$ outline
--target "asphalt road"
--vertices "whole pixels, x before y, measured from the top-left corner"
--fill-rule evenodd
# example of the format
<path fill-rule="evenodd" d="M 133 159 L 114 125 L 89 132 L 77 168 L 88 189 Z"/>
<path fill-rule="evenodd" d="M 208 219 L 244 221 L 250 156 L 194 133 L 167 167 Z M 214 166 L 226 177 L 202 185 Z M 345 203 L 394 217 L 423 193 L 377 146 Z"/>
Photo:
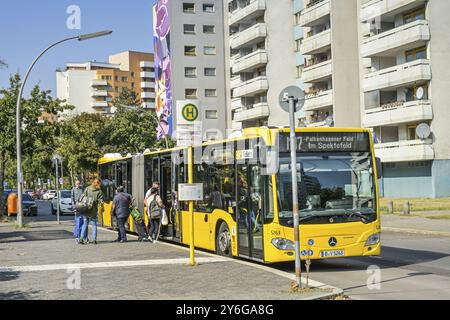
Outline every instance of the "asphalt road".
<path fill-rule="evenodd" d="M 409 299 L 418 300 L 439 299 L 450 300 L 450 237 L 441 237 L 413 234 L 384 232 L 382 238 L 383 249 L 380 257 L 338 259 L 333 260 L 312 262 L 310 278 L 343 289 L 346 295 L 353 299 L 373 299 L 392 300 Z M 370 277 L 375 275 L 373 271 L 368 271 L 368 267 L 380 269 L 379 286 L 366 286 Z M 294 270 L 294 264 L 280 264 L 273 267 L 285 271 Z"/>
<path fill-rule="evenodd" d="M 410 299 L 424 300 L 429 299 L 450 299 L 450 237 L 442 237 L 416 234 L 383 232 L 382 239 L 383 248 L 381 257 L 337 259 L 322 261 L 312 261 L 310 278 L 314 280 L 344 289 L 346 295 L 353 299 L 380 299 L 387 300 Z M 38 201 L 39 217 L 32 220 L 49 220 L 49 215 L 51 215 L 50 202 L 46 201 Z M 379 286 L 368 287 L 367 284 L 370 276 L 374 276 L 373 272 L 368 273 L 368 267 L 380 269 Z M 290 263 L 273 265 L 273 268 L 294 273 L 294 264 Z M 62 221 L 73 219 L 73 216 L 61 216 Z"/>

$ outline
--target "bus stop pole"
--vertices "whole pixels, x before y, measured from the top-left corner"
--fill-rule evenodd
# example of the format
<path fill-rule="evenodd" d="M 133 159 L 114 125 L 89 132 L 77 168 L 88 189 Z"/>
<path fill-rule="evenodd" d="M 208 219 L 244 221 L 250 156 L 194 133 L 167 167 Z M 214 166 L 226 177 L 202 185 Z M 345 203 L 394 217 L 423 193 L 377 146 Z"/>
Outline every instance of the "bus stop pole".
<path fill-rule="evenodd" d="M 298 288 L 302 288 L 301 279 L 301 269 L 300 246 L 299 216 L 298 188 L 297 173 L 297 153 L 295 123 L 295 119 L 296 99 L 293 97 L 289 97 L 290 125 L 290 143 L 291 161 L 292 183 L 293 210 L 294 230 L 295 252 L 295 265 L 296 283 Z"/>
<path fill-rule="evenodd" d="M 60 201 L 59 186 L 58 167 L 58 158 L 55 158 L 55 169 L 56 187 L 56 197 L 57 215 L 57 223 L 60 224 L 60 204 L 59 206 Z"/>
<path fill-rule="evenodd" d="M 189 201 L 189 207 L 190 229 L 190 266 L 194 266 L 196 265 L 195 260 L 195 255 L 194 234 L 194 203 L 193 201 Z M 188 150 L 188 181 L 189 185 L 194 183 L 193 174 L 193 149 L 191 146 Z"/>

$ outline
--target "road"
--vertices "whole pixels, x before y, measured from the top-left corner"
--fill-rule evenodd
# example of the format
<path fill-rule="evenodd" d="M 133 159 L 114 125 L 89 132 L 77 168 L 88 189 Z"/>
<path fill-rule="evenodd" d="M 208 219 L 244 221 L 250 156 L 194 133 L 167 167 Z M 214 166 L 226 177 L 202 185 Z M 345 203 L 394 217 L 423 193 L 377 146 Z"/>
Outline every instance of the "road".
<path fill-rule="evenodd" d="M 343 289 L 346 295 L 353 299 L 379 299 L 388 300 L 411 299 L 416 300 L 439 299 L 450 300 L 450 237 L 441 237 L 413 234 L 384 232 L 382 238 L 383 248 L 381 257 L 359 258 L 351 258 L 312 262 L 310 278 Z M 380 287 L 371 289 L 367 286 L 369 277 L 368 268 L 375 265 L 381 269 Z M 293 270 L 294 266 L 290 264 L 280 264 L 273 267 L 285 271 Z"/>
<path fill-rule="evenodd" d="M 311 267 L 311 279 L 343 289 L 351 299 L 381 299 L 385 300 L 412 299 L 450 299 L 450 237 L 444 237 L 404 233 L 383 232 L 382 240 L 383 248 L 381 257 L 339 259 L 324 261 L 314 261 Z M 377 266 L 381 269 L 380 287 L 371 289 L 366 285 L 369 277 L 368 268 L 372 266 Z M 50 212 L 49 202 L 43 201 L 38 203 L 40 216 L 37 220 L 43 219 L 48 220 Z M 285 271 L 293 272 L 295 266 L 290 263 L 273 265 L 273 268 Z M 71 220 L 74 216 L 62 216 L 61 220 Z"/>

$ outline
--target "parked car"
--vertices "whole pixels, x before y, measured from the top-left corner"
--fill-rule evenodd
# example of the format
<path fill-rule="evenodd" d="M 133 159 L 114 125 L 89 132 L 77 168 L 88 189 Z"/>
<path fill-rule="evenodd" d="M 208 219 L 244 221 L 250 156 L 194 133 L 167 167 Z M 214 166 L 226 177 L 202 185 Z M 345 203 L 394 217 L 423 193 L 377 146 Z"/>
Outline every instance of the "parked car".
<path fill-rule="evenodd" d="M 56 190 L 48 190 L 42 197 L 43 200 L 51 200 L 55 198 L 56 196 Z"/>
<path fill-rule="evenodd" d="M 58 203 L 59 204 L 60 212 L 61 215 L 68 214 L 74 214 L 75 210 L 74 209 L 74 205 L 72 201 L 71 195 L 71 191 L 69 190 L 63 190 L 59 192 L 59 196 L 54 197 L 52 200 L 52 211 L 53 215 L 57 214 Z"/>
<path fill-rule="evenodd" d="M 37 216 L 38 214 L 38 209 L 37 205 L 35 201 L 28 193 L 24 193 L 22 197 L 22 204 L 23 212 L 25 216 Z"/>
<path fill-rule="evenodd" d="M 23 214 L 26 216 L 37 216 L 38 214 L 38 209 L 37 205 L 35 201 L 29 194 L 25 193 L 22 196 L 22 202 Z M 6 190 L 3 192 L 3 196 L 5 207 L 5 211 L 7 214 L 8 210 L 8 198 L 11 193 L 17 193 L 17 191 L 13 190 Z"/>

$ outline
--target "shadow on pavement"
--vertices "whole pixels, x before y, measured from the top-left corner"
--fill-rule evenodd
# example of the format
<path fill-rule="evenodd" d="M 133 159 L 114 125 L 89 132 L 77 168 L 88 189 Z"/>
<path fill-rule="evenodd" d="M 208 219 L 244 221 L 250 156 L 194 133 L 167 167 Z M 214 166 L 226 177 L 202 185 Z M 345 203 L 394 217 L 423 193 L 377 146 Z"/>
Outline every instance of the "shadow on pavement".
<path fill-rule="evenodd" d="M 381 257 L 365 257 L 343 258 L 324 260 L 320 260 L 312 261 L 311 271 L 318 272 L 340 271 L 344 272 L 354 270 L 366 270 L 369 266 L 374 265 L 378 266 L 382 269 L 391 268 L 397 268 L 416 264 L 427 263 L 442 259 L 450 256 L 450 255 L 438 252 L 407 249 L 383 246 Z M 282 263 L 274 264 L 273 267 L 281 270 L 288 271 L 294 270 L 294 262 L 290 263 Z"/>
<path fill-rule="evenodd" d="M 410 273 L 406 276 L 394 278 L 393 279 L 385 280 L 378 283 L 380 284 L 397 281 L 399 280 L 406 279 L 419 276 L 424 276 L 431 275 L 434 273 L 422 272 L 413 272 L 415 273 Z M 358 289 L 367 287 L 367 284 L 363 284 L 365 285 L 350 287 L 343 289 L 344 291 Z"/>
<path fill-rule="evenodd" d="M 0 282 L 3 282 L 15 280 L 19 277 L 20 273 L 21 272 L 16 272 L 10 271 L 12 272 L 0 272 Z M 1 295 L 1 291 L 0 293 Z"/>
<path fill-rule="evenodd" d="M 65 230 L 49 230 L 45 231 L 22 231 L 12 232 L 0 233 L 0 243 L 15 243 L 19 242 L 40 241 L 51 241 L 58 240 L 69 239 L 73 238 L 73 233 Z"/>
<path fill-rule="evenodd" d="M 9 292 L 0 292 L 0 300 L 29 300 L 33 299 L 33 296 L 31 295 L 35 295 L 39 293 L 40 291 L 23 292 L 21 291 L 13 291 Z"/>

